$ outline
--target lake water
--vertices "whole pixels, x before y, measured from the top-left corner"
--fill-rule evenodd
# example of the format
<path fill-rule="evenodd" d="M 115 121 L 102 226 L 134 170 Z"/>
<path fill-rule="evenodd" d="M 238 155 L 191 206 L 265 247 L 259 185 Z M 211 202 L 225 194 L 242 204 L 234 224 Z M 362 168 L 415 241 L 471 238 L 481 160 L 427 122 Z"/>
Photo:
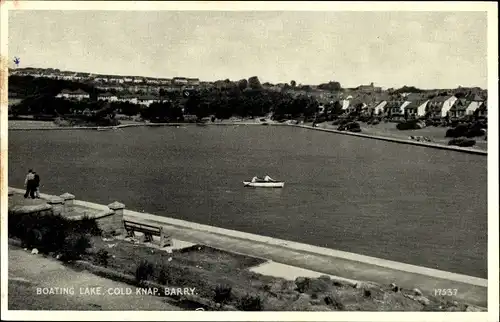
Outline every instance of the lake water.
<path fill-rule="evenodd" d="M 211 225 L 311 244 L 485 278 L 487 274 L 487 157 L 289 127 L 240 126 L 131 128 L 110 131 L 9 131 L 9 186 L 22 187 L 27 168 L 33 167 L 41 176 L 43 193 L 58 194 L 69 192 L 84 200 L 105 204 L 118 200 L 131 209 Z M 287 181 L 283 189 L 265 189 L 243 188 L 242 180 L 266 175 Z"/>

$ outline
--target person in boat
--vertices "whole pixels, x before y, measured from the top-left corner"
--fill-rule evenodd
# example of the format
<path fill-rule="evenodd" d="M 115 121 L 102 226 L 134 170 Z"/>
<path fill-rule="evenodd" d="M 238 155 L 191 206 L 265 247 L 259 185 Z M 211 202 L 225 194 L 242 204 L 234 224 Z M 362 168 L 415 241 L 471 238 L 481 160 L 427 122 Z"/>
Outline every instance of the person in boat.
<path fill-rule="evenodd" d="M 272 178 L 266 175 L 264 178 L 264 181 L 269 182 L 275 181 L 272 179 Z"/>
<path fill-rule="evenodd" d="M 258 181 L 260 179 L 258 177 L 254 176 L 251 181 L 253 183 Z"/>

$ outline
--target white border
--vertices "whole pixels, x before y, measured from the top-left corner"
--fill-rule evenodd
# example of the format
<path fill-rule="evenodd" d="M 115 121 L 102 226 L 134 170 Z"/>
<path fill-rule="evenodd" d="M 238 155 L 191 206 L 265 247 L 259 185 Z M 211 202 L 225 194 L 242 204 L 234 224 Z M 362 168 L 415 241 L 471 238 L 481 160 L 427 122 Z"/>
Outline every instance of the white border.
<path fill-rule="evenodd" d="M 368 11 L 409 11 L 488 11 L 488 104 L 489 108 L 488 181 L 488 276 L 489 283 L 488 294 L 488 313 L 450 313 L 416 312 L 379 313 L 369 312 L 211 312 L 168 312 L 132 311 L 108 312 L 76 311 L 7 311 L 7 227 L 5 219 L 7 212 L 7 133 L 7 87 L 3 88 L 1 92 L 0 136 L 1 140 L 1 235 L 1 305 L 2 319 L 15 320 L 77 320 L 88 321 L 97 320 L 192 321 L 249 321 L 253 320 L 270 321 L 432 321 L 497 321 L 499 314 L 499 263 L 498 176 L 498 30 L 498 9 L 496 3 L 490 2 L 332 2 L 199 2 L 151 2 L 59 1 L 44 1 L 16 2 L 3 2 L 0 8 L 0 46 L 2 58 L 1 77 L 5 85 L 8 79 L 8 53 L 7 49 L 8 31 L 8 10 L 109 10 L 122 11 L 190 10 L 257 11 Z"/>

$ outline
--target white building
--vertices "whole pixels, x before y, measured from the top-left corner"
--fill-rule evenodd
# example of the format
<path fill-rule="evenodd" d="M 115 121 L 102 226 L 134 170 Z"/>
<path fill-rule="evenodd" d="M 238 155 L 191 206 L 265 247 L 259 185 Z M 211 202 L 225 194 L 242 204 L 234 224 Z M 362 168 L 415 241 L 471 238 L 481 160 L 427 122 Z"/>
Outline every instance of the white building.
<path fill-rule="evenodd" d="M 79 89 L 75 91 L 65 90 L 61 91 L 56 97 L 58 98 L 71 99 L 80 100 L 89 99 L 90 95 L 86 92 L 80 89 Z"/>

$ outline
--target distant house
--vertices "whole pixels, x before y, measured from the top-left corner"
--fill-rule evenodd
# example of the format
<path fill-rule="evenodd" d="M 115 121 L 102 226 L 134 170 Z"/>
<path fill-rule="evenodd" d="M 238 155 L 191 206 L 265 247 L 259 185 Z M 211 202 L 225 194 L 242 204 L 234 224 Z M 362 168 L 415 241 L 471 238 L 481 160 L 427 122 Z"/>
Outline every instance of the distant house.
<path fill-rule="evenodd" d="M 188 79 L 183 77 L 174 77 L 172 80 L 172 84 L 175 85 L 179 86 L 183 85 L 187 85 L 188 83 Z"/>
<path fill-rule="evenodd" d="M 483 103 L 482 101 L 471 101 L 466 108 L 465 113 L 467 115 L 473 115 L 475 112 Z"/>
<path fill-rule="evenodd" d="M 364 93 L 377 93 L 382 91 L 382 89 L 383 88 L 374 86 L 374 85 L 373 81 L 370 85 L 361 85 L 355 89 L 358 91 Z"/>
<path fill-rule="evenodd" d="M 162 85 L 171 85 L 172 83 L 172 79 L 160 79 L 159 82 Z"/>
<path fill-rule="evenodd" d="M 389 117 L 400 117 L 404 115 L 404 109 L 401 108 L 406 101 L 404 99 L 400 98 L 394 98 L 392 99 L 387 101 L 387 103 L 384 107 L 384 114 Z"/>
<path fill-rule="evenodd" d="M 72 91 L 64 89 L 55 97 L 60 98 L 69 99 L 80 100 L 89 99 L 90 95 L 86 92 L 80 89 L 76 90 L 77 91 Z"/>
<path fill-rule="evenodd" d="M 348 98 L 341 101 L 342 109 L 343 111 L 347 111 L 350 105 L 350 104 L 352 96 L 351 97 L 351 98 Z"/>
<path fill-rule="evenodd" d="M 126 102 L 134 104 L 138 104 L 138 100 L 136 96 L 134 95 L 121 95 L 117 97 L 117 101 L 120 102 Z"/>
<path fill-rule="evenodd" d="M 477 115 L 478 116 L 483 118 L 487 118 L 488 114 L 487 112 L 488 108 L 487 105 L 487 101 L 483 101 L 485 102 L 482 102 L 475 112 Z"/>
<path fill-rule="evenodd" d="M 462 118 L 466 115 L 466 111 L 469 104 L 469 102 L 465 99 L 467 98 L 461 98 L 456 100 L 454 104 L 451 108 L 448 113 L 449 116 L 453 118 Z"/>
<path fill-rule="evenodd" d="M 100 95 L 99 95 L 97 99 L 101 101 L 107 101 L 111 102 L 119 100 L 117 99 L 119 98 L 115 95 L 111 93 L 108 92 Z"/>
<path fill-rule="evenodd" d="M 141 96 L 137 98 L 137 102 L 142 105 L 149 106 L 153 103 L 156 102 L 160 102 L 160 100 L 156 97 L 149 95 L 144 95 L 146 96 Z"/>
<path fill-rule="evenodd" d="M 387 101 L 384 100 L 375 105 L 375 107 L 373 109 L 373 115 L 382 115 L 384 113 L 384 109 L 387 104 Z"/>
<path fill-rule="evenodd" d="M 456 96 L 437 96 L 429 100 L 428 104 L 429 116 L 432 118 L 442 118 L 446 117 L 458 98 Z"/>
<path fill-rule="evenodd" d="M 125 83 L 129 83 L 133 82 L 133 78 L 129 77 L 124 77 L 123 80 Z"/>
<path fill-rule="evenodd" d="M 187 84 L 190 86 L 199 86 L 200 84 L 200 80 L 197 78 L 187 78 Z"/>
<path fill-rule="evenodd" d="M 404 96 L 406 101 L 402 106 L 403 112 L 406 117 L 413 118 L 420 117 L 425 115 L 428 100 L 421 95 L 413 93 L 409 93 L 408 95 Z"/>
<path fill-rule="evenodd" d="M 134 78 L 133 82 L 139 84 L 139 83 L 143 83 L 146 81 L 142 78 L 135 77 L 137 78 Z"/>
<path fill-rule="evenodd" d="M 425 115 L 427 111 L 427 107 L 429 100 L 425 100 L 425 101 L 419 104 L 417 108 L 417 115 L 420 117 L 426 116 Z"/>

